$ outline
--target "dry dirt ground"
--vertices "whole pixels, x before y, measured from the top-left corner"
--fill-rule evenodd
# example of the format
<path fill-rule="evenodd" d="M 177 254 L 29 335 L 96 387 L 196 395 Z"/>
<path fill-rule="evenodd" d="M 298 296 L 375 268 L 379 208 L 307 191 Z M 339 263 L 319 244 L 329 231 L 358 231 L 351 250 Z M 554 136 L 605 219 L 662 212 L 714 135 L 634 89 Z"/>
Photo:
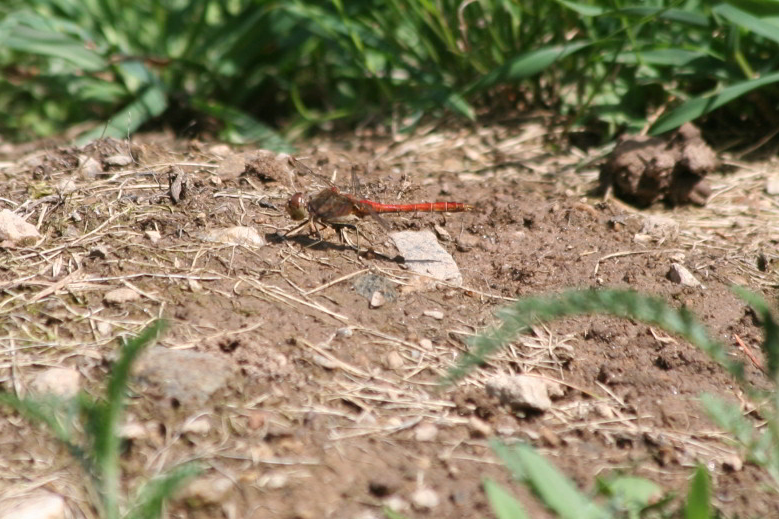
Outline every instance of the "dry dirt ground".
<path fill-rule="evenodd" d="M 478 212 L 386 216 L 393 230 L 433 230 L 462 273 L 462 285 L 421 281 L 399 260 L 386 232 L 368 218 L 361 227 L 361 246 L 374 249 L 359 256 L 328 229 L 319 243 L 306 232 L 281 238 L 293 225 L 284 212 L 285 201 L 294 190 L 315 191 L 322 185 L 285 159 L 215 144 L 177 141 L 161 135 L 95 143 L 85 148 L 5 147 L 0 160 L 0 208 L 12 210 L 37 227 L 42 238 L 0 249 L 0 379 L 3 389 L 27 395 L 42 373 L 56 366 L 76 370 L 81 388 L 98 396 L 118 350 L 118 337 L 132 336 L 157 317 L 166 317 L 170 327 L 157 343 L 174 352 L 206 354 L 193 357 L 153 357 L 133 384 L 123 434 L 129 438 L 123 455 L 124 489 L 131 495 L 144 480 L 182 462 L 196 460 L 204 466 L 205 504 L 179 499 L 166 508 L 166 518 L 379 518 L 386 503 L 410 517 L 491 517 L 481 483 L 488 476 L 515 490 L 533 517 L 552 517 L 509 477 L 488 446 L 485 435 L 529 442 L 588 492 L 597 478 L 617 471 L 646 477 L 683 496 L 695 465 L 702 462 L 712 471 L 715 505 L 728 517 L 779 517 L 779 502 L 767 474 L 749 463 L 704 414 L 697 398 L 704 391 L 747 405 L 731 379 L 711 359 L 687 343 L 641 323 L 598 316 L 571 318 L 535 328 L 458 385 L 441 389 L 437 384 L 464 349 L 468 338 L 496 322 L 493 313 L 516 298 L 571 288 L 612 287 L 636 289 L 692 309 L 747 367 L 749 379 L 763 386 L 765 378 L 738 343 L 758 357 L 761 332 L 748 308 L 728 288 L 736 282 L 773 298 L 778 279 L 771 267 L 779 234 L 778 200 L 764 193 L 776 163 L 742 163 L 727 159 L 721 171 L 709 177 L 714 194 L 706 207 L 636 209 L 592 194 L 602 157 L 566 147 L 542 122 L 530 119 L 476 130 L 431 128 L 400 140 L 365 132 L 338 140 L 313 142 L 296 154 L 298 160 L 344 187 L 355 168 L 367 193 L 381 201 L 458 200 L 479 204 Z M 96 518 L 81 466 L 40 427 L 4 408 L 0 413 L 0 510 L 43 490 L 64 497 L 68 517 Z M 562 382 L 565 392 L 542 414 L 514 413 L 486 394 L 484 382 L 498 373 L 527 373 Z M 679 233 L 636 239 L 645 216 L 654 213 L 666 215 L 680 224 Z M 255 228 L 265 245 L 238 245 L 213 241 L 234 225 Z M 703 283 L 701 287 L 684 287 L 666 278 L 671 264 L 682 263 Z M 160 378 L 184 375 L 181 388 L 153 386 L 154 370 Z M 369 298 L 379 285 L 386 301 L 374 308 Z M 108 292 L 129 288 L 129 300 L 113 301 Z"/>

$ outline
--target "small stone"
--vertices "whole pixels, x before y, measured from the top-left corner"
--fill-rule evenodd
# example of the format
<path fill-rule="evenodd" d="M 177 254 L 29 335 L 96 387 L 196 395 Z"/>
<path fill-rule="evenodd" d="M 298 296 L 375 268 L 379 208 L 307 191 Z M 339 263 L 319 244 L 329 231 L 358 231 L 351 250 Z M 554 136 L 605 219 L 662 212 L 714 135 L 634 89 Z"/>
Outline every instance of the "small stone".
<path fill-rule="evenodd" d="M 267 413 L 263 411 L 255 410 L 250 413 L 248 417 L 248 427 L 253 430 L 259 429 L 265 425 L 267 421 Z"/>
<path fill-rule="evenodd" d="M 230 363 L 222 357 L 208 353 L 185 350 L 172 350 L 159 346 L 146 350 L 133 366 L 133 373 L 141 384 L 151 386 L 149 390 L 161 395 L 175 405 L 201 407 L 214 392 L 228 385 L 229 381 L 235 379 L 235 374 Z"/>
<path fill-rule="evenodd" d="M 385 359 L 385 365 L 387 369 L 394 370 L 401 368 L 404 364 L 404 361 L 402 357 L 398 352 L 393 350 L 388 353 Z"/>
<path fill-rule="evenodd" d="M 439 240 L 446 242 L 447 242 L 451 241 L 451 237 L 450 235 L 446 230 L 446 229 L 437 224 L 435 225 L 434 226 L 434 230 Z"/>
<path fill-rule="evenodd" d="M 103 321 L 98 321 L 96 325 L 97 330 L 100 335 L 104 337 L 109 336 L 112 331 L 112 326 L 109 322 Z"/>
<path fill-rule="evenodd" d="M 678 284 L 691 287 L 701 287 L 702 285 L 692 273 L 682 265 L 677 263 L 673 263 L 666 277 L 671 281 Z"/>
<path fill-rule="evenodd" d="M 320 354 L 314 354 L 312 358 L 313 363 L 319 366 L 328 370 L 333 370 L 338 367 L 338 363 L 332 360 L 331 359 Z"/>
<path fill-rule="evenodd" d="M 146 426 L 138 422 L 128 422 L 120 426 L 118 432 L 119 437 L 128 440 L 140 440 L 149 437 L 149 432 Z"/>
<path fill-rule="evenodd" d="M 438 433 L 438 429 L 435 425 L 428 423 L 422 423 L 415 428 L 414 433 L 416 441 L 421 442 L 429 442 L 434 441 L 437 437 Z"/>
<path fill-rule="evenodd" d="M 104 302 L 107 304 L 119 305 L 130 302 L 139 300 L 141 296 L 136 291 L 129 288 L 120 288 L 107 292 L 104 296 Z"/>
<path fill-rule="evenodd" d="M 211 424 L 207 417 L 200 417 L 193 420 L 186 422 L 182 427 L 181 432 L 187 434 L 187 433 L 197 435 L 203 436 L 209 433 L 211 429 Z"/>
<path fill-rule="evenodd" d="M 109 156 L 103 159 L 104 164 L 108 166 L 123 167 L 132 164 L 133 160 L 131 156 L 123 154 L 119 154 L 115 155 Z"/>
<path fill-rule="evenodd" d="M 352 336 L 353 332 L 352 328 L 348 327 L 343 327 L 336 330 L 336 337 L 341 338 L 347 338 Z"/>
<path fill-rule="evenodd" d="M 386 303 L 386 299 L 381 291 L 375 291 L 372 295 L 370 302 L 370 308 L 378 308 L 382 306 Z"/>
<path fill-rule="evenodd" d="M 724 470 L 732 472 L 740 472 L 743 468 L 743 460 L 736 454 L 732 454 L 725 457 L 722 461 L 722 466 Z"/>
<path fill-rule="evenodd" d="M 549 380 L 545 380 L 547 388 L 547 393 L 549 397 L 554 399 L 561 398 L 566 395 L 563 386 L 556 382 Z"/>
<path fill-rule="evenodd" d="M 436 507 L 441 503 L 437 493 L 431 489 L 427 488 L 420 488 L 413 492 L 411 496 L 411 501 L 414 508 L 419 511 L 430 510 Z"/>
<path fill-rule="evenodd" d="M 209 153 L 216 155 L 222 156 L 226 156 L 232 153 L 231 147 L 226 144 L 215 144 L 208 149 Z"/>
<path fill-rule="evenodd" d="M 221 476 L 206 476 L 194 480 L 180 490 L 176 496 L 176 500 L 186 502 L 189 506 L 198 507 L 219 504 L 226 500 L 233 486 L 232 482 L 229 478 Z"/>
<path fill-rule="evenodd" d="M 614 412 L 612 408 L 608 404 L 604 402 L 596 403 L 593 409 L 596 415 L 602 418 L 606 419 L 610 419 L 614 417 Z"/>
<path fill-rule="evenodd" d="M 561 443 L 561 439 L 557 433 L 547 427 L 542 426 L 539 431 L 539 436 L 542 441 L 548 446 L 554 448 L 559 447 Z"/>
<path fill-rule="evenodd" d="M 161 235 L 158 231 L 154 230 L 148 230 L 144 233 L 146 237 L 146 238 L 150 240 L 152 244 L 156 244 L 160 241 L 161 237 Z"/>
<path fill-rule="evenodd" d="M 768 195 L 779 195 L 779 175 L 773 175 L 766 180 L 765 190 Z"/>
<path fill-rule="evenodd" d="M 411 271 L 435 279 L 445 281 L 459 287 L 462 283 L 462 276 L 454 259 L 440 244 L 435 235 L 429 231 L 403 231 L 391 233 L 390 236 Z"/>
<path fill-rule="evenodd" d="M 272 471 L 272 472 L 265 474 L 258 480 L 258 484 L 262 487 L 267 488 L 272 490 L 284 488 L 287 484 L 289 480 L 289 476 L 288 475 L 278 471 Z"/>
<path fill-rule="evenodd" d="M 253 227 L 235 226 L 233 227 L 213 230 L 203 237 L 207 241 L 229 244 L 240 245 L 246 245 L 260 247 L 266 245 L 265 241 Z"/>
<path fill-rule="evenodd" d="M 70 398 L 75 396 L 80 390 L 80 374 L 77 370 L 70 368 L 65 368 L 53 367 L 37 374 L 31 384 L 32 391 L 39 394 L 50 394 L 65 398 Z"/>
<path fill-rule="evenodd" d="M 0 212 L 0 241 L 7 241 L 13 244 L 25 245 L 26 244 L 32 244 L 40 238 L 40 234 L 35 226 L 27 222 L 22 218 L 11 211 L 12 210 L 4 209 Z"/>
<path fill-rule="evenodd" d="M 81 174 L 83 179 L 88 180 L 94 179 L 103 174 L 103 170 L 102 165 L 98 161 L 91 157 L 82 157 L 83 161 L 80 167 Z"/>
<path fill-rule="evenodd" d="M 77 190 L 77 186 L 75 182 L 72 178 L 64 178 L 58 182 L 56 187 L 58 192 L 62 195 L 70 194 Z"/>
<path fill-rule="evenodd" d="M 12 504 L 7 503 L 3 504 L 3 511 L 0 512 L 0 519 L 65 519 L 66 515 L 66 509 L 64 499 L 60 496 L 46 492 L 27 497 L 22 500 Z"/>
<path fill-rule="evenodd" d="M 543 412 L 551 408 L 552 404 L 548 394 L 546 381 L 539 378 L 522 375 L 499 375 L 489 380 L 486 384 L 487 393 L 498 398 L 502 404 L 508 405 L 513 409 L 524 409 Z"/>
<path fill-rule="evenodd" d="M 187 280 L 187 285 L 190 292 L 195 293 L 199 293 L 203 292 L 203 286 L 195 279 L 191 279 L 191 278 Z"/>
<path fill-rule="evenodd" d="M 660 241 L 673 240 L 678 236 L 680 226 L 678 222 L 672 218 L 658 215 L 649 215 L 644 220 L 643 224 L 639 233 L 650 236 L 655 239 Z"/>
<path fill-rule="evenodd" d="M 444 318 L 444 314 L 442 311 L 438 310 L 427 310 L 423 312 L 424 317 L 425 316 L 430 317 L 437 320 L 441 320 Z"/>
<path fill-rule="evenodd" d="M 456 239 L 455 243 L 456 249 L 460 252 L 467 252 L 477 246 L 479 242 L 479 237 L 471 234 L 463 234 Z"/>
<path fill-rule="evenodd" d="M 398 496 L 393 495 L 388 497 L 384 499 L 383 504 L 389 509 L 397 513 L 403 512 L 409 509 L 409 505 L 407 501 Z"/>
<path fill-rule="evenodd" d="M 490 436 L 493 434 L 492 427 L 486 422 L 475 416 L 471 416 L 469 419 L 468 424 L 470 431 L 471 436 L 474 438 L 485 438 Z"/>
<path fill-rule="evenodd" d="M 108 255 L 108 248 L 102 245 L 94 248 L 90 250 L 88 257 L 95 259 L 106 259 Z"/>
<path fill-rule="evenodd" d="M 420 347 L 426 350 L 432 350 L 433 346 L 432 340 L 424 338 L 419 341 L 419 343 Z"/>

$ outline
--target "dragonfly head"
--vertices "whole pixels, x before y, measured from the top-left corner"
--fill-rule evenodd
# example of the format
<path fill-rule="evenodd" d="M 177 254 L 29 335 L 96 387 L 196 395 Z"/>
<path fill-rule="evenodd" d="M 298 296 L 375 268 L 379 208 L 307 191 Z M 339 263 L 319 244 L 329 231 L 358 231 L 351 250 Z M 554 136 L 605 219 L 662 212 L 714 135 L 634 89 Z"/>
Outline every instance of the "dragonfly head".
<path fill-rule="evenodd" d="M 298 221 L 306 219 L 309 217 L 307 206 L 304 195 L 299 192 L 293 195 L 287 202 L 286 207 L 287 212 L 292 219 Z"/>

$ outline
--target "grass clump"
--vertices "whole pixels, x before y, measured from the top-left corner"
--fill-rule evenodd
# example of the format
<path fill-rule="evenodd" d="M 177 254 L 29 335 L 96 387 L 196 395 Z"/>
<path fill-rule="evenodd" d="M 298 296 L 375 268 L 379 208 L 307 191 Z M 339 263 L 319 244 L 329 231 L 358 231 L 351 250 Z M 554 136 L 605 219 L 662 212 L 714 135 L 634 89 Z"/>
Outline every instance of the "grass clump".
<path fill-rule="evenodd" d="M 200 472 L 197 466 L 189 464 L 178 467 L 146 483 L 131 503 L 123 502 L 120 489 L 120 439 L 118 429 L 123 415 L 125 395 L 132 364 L 141 352 L 154 341 L 164 327 L 163 321 L 156 321 L 122 347 L 121 354 L 110 375 L 103 400 L 95 400 L 83 393 L 71 399 L 62 399 L 49 396 L 42 398 L 21 398 L 9 393 L 0 393 L 0 403 L 10 406 L 30 419 L 45 424 L 52 432 L 84 466 L 100 498 L 95 504 L 104 519 L 151 519 L 160 517 L 163 503 L 182 482 Z"/>
<path fill-rule="evenodd" d="M 335 120 L 350 124 L 371 120 L 392 121 L 398 131 L 412 127 L 424 114 L 452 112 L 472 121 L 479 113 L 544 106 L 567 116 L 571 125 L 596 126 L 605 136 L 649 127 L 658 134 L 719 109 L 720 120 L 772 131 L 772 108 L 779 98 L 779 27 L 776 22 L 779 7 L 766 2 L 710 3 L 661 0 L 639 3 L 561 0 L 545 2 L 497 0 L 463 1 L 379 0 L 360 2 L 297 0 L 200 0 L 156 2 L 149 0 L 7 0 L 0 8 L 0 125 L 17 138 L 56 133 L 71 125 L 92 122 L 83 139 L 102 134 L 121 138 L 148 122 L 163 119 L 174 127 L 213 134 L 237 142 L 262 142 L 266 147 L 283 148 L 287 145 L 274 128 L 291 138 L 312 128 L 331 128 Z"/>

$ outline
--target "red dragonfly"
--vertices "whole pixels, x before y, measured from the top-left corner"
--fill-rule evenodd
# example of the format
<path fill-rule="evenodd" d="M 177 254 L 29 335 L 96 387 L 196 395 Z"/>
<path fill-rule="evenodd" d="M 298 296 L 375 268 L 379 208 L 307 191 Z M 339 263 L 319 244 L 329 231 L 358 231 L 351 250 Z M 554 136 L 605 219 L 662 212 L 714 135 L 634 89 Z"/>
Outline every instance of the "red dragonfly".
<path fill-rule="evenodd" d="M 318 237 L 319 233 L 316 224 L 341 229 L 345 227 L 357 230 L 354 222 L 367 216 L 373 217 L 385 230 L 390 228 L 378 214 L 385 213 L 424 212 L 463 212 L 475 210 L 474 205 L 458 202 L 431 202 L 404 204 L 386 204 L 366 199 L 359 199 L 353 195 L 340 192 L 337 187 L 330 185 L 308 200 L 303 193 L 297 192 L 291 196 L 286 205 L 286 211 L 294 221 L 308 220 L 301 225 L 292 230 L 288 234 L 298 231 L 307 224 Z M 356 191 L 359 184 L 355 173 L 353 171 L 352 178 Z M 307 171 L 322 179 L 308 168 L 304 166 Z M 303 165 L 298 161 L 293 159 L 295 165 Z"/>

